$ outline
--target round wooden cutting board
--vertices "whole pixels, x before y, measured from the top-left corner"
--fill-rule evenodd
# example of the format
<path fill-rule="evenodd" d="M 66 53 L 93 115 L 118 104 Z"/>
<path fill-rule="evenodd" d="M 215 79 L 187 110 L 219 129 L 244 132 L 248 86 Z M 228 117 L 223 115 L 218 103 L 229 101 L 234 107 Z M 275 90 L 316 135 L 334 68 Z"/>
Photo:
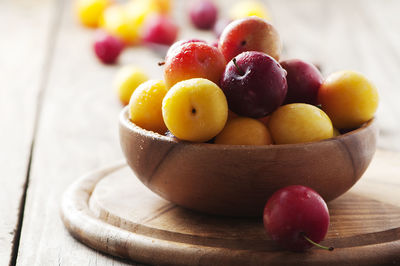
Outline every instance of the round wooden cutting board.
<path fill-rule="evenodd" d="M 205 215 L 181 208 L 162 199 L 150 191 L 136 179 L 130 169 L 123 163 L 94 172 L 80 179 L 65 192 L 62 205 L 62 216 L 65 226 L 73 236 L 90 247 L 106 253 L 140 262 L 161 265 L 293 265 L 395 265 L 400 264 L 400 154 L 378 151 L 367 172 L 352 190 L 328 204 L 331 216 L 331 222 L 328 234 L 322 244 L 334 246 L 335 250 L 331 252 L 314 248 L 302 253 L 289 252 L 281 249 L 270 239 L 264 230 L 261 218 L 232 218 Z"/>

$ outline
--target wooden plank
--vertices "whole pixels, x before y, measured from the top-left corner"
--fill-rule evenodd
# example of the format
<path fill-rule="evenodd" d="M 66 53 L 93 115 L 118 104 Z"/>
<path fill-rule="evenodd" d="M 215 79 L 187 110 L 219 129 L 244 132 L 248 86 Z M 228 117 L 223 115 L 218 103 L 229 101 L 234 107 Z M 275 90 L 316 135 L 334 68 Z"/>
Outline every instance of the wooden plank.
<path fill-rule="evenodd" d="M 400 32 L 396 29 L 400 28 L 399 7 L 393 6 L 399 2 L 390 1 L 389 4 L 380 4 L 375 1 L 371 1 L 371 4 L 367 5 L 365 9 L 365 13 L 360 22 L 361 26 L 368 29 L 369 36 L 365 36 L 367 31 L 364 31 L 363 45 L 365 57 L 368 61 L 363 64 L 366 72 L 376 83 L 379 89 L 382 100 L 378 112 L 381 128 L 380 146 L 389 149 L 396 150 L 400 150 L 400 118 L 400 106 L 398 102 L 400 98 L 400 78 L 398 71 L 400 64 Z"/>
<path fill-rule="evenodd" d="M 0 265 L 6 265 L 15 258 L 12 250 L 17 250 L 19 234 L 19 218 L 23 213 L 23 207 L 26 177 L 29 170 L 30 156 L 35 124 L 39 96 L 44 80 L 43 75 L 46 71 L 46 64 L 48 47 L 51 36 L 52 11 L 51 0 L 45 0 L 33 2 L 28 0 L 17 0 L 15 1 L 0 1 L 0 32 L 1 36 L 0 47 L 1 54 L 0 67 L 0 174 Z"/>
<path fill-rule="evenodd" d="M 260 213 L 258 218 L 237 218 L 210 216 L 188 210 L 172 204 L 151 192 L 134 176 L 129 168 L 118 165 L 96 171 L 79 180 L 69 188 L 63 198 L 62 211 L 64 223 L 71 233 L 87 245 L 104 252 L 152 264 L 187 265 L 294 265 L 377 265 L 396 264 L 400 263 L 399 253 L 400 245 L 400 219 L 400 195 L 386 193 L 394 187 L 399 191 L 400 183 L 395 173 L 400 171 L 400 153 L 387 153 L 378 151 L 363 179 L 363 183 L 358 183 L 352 191 L 328 203 L 330 215 L 330 225 L 329 230 L 322 244 L 328 246 L 334 246 L 335 250 L 331 253 L 315 248 L 303 253 L 285 251 L 272 241 L 264 229 Z M 362 188 L 379 183 L 381 190 L 375 194 L 376 200 L 370 198 L 370 194 Z M 380 180 L 370 181 L 375 179 L 375 173 L 379 173 Z M 395 205 L 387 204 L 387 200 L 396 201 Z M 391 182 L 385 184 L 382 180 Z"/>
<path fill-rule="evenodd" d="M 99 63 L 95 57 L 90 46 L 93 35 L 92 31 L 79 26 L 71 12 L 71 1 L 59 1 L 62 5 L 62 12 L 58 14 L 60 21 L 60 31 L 57 36 L 55 47 L 55 54 L 51 64 L 48 84 L 45 90 L 43 104 L 34 151 L 19 250 L 17 265 L 127 265 L 127 264 L 93 251 L 72 238 L 65 229 L 61 222 L 59 211 L 60 197 L 67 186 L 79 176 L 92 169 L 122 158 L 118 141 L 118 114 L 121 107 L 112 88 L 112 81 L 118 66 L 107 67 Z M 153 53 L 145 49 L 140 49 L 135 51 L 127 51 L 121 61 L 121 65 L 129 60 L 138 64 L 149 62 L 142 67 L 154 75 L 160 75 L 157 63 L 159 59 L 154 57 Z"/>
<path fill-rule="evenodd" d="M 387 149 L 400 150 L 400 138 L 396 137 L 400 134 L 400 106 L 397 101 L 400 97 L 400 77 L 396 72 L 400 65 L 400 35 L 397 29 L 400 25 L 400 17 L 398 16 L 399 2 L 395 0 L 389 0 L 384 3 L 371 0 L 362 0 L 348 1 L 344 0 L 322 1 L 307 0 L 305 1 L 269 1 L 269 6 L 274 16 L 274 22 L 282 36 L 283 41 L 286 48 L 284 58 L 301 58 L 317 63 L 322 66 L 322 71 L 325 76 L 332 72 L 344 69 L 351 69 L 361 72 L 374 82 L 378 89 L 381 97 L 377 115 L 381 130 L 381 137 L 379 141 L 379 146 Z"/>

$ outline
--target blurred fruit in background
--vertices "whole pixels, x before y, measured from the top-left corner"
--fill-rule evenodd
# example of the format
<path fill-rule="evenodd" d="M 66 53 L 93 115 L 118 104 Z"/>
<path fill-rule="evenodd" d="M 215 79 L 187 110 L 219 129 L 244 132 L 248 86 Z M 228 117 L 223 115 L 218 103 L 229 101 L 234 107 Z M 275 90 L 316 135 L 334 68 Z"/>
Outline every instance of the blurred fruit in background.
<path fill-rule="evenodd" d="M 191 21 L 194 26 L 199 29 L 212 29 L 217 19 L 218 13 L 218 9 L 214 2 L 210 0 L 198 0 L 193 3 L 190 7 L 189 12 Z"/>
<path fill-rule="evenodd" d="M 97 27 L 98 25 L 99 19 L 103 13 L 103 11 L 113 2 L 110 0 L 77 0 L 75 4 L 75 7 L 78 18 L 83 25 L 89 27 Z"/>
<path fill-rule="evenodd" d="M 206 30 L 212 29 L 217 37 L 219 38 L 223 30 L 228 24 L 234 20 L 240 19 L 248 17 L 255 16 L 263 19 L 270 20 L 270 17 L 267 9 L 262 2 L 254 1 L 241 1 L 234 3 L 229 11 L 228 17 L 219 17 L 219 13 L 218 8 L 214 1 L 210 0 L 198 0 L 189 5 L 189 17 L 192 23 L 196 28 Z"/>
<path fill-rule="evenodd" d="M 171 17 L 167 16 L 171 9 L 171 0 L 133 0 L 122 2 L 107 0 L 76 0 L 76 13 L 79 20 L 83 25 L 94 28 L 99 27 L 110 35 L 123 41 L 125 45 L 130 45 L 139 44 L 142 40 L 149 42 L 166 45 L 171 45 L 176 39 L 178 32 L 178 27 Z M 98 46 L 98 44 L 93 45 Z"/>
<path fill-rule="evenodd" d="M 270 17 L 268 12 L 267 9 L 262 2 L 256 1 L 249 1 L 243 0 L 245 1 L 240 1 L 234 4 L 229 12 L 229 15 L 232 20 L 243 18 L 250 16 L 257 16 L 257 17 L 265 19 L 270 20 Z"/>
<path fill-rule="evenodd" d="M 149 19 L 152 30 L 161 31 L 164 37 L 160 37 L 164 43 L 166 39 L 169 43 L 172 43 L 171 39 L 175 36 L 174 40 L 175 40 L 178 28 L 171 18 L 167 17 L 171 5 L 170 0 L 132 0 L 122 4 L 114 4 L 106 9 L 100 19 L 100 25 L 103 29 L 111 34 L 120 38 L 128 44 L 137 44 L 141 41 L 143 28 Z M 166 26 L 159 24 L 164 22 L 168 24 Z M 144 32 L 149 36 L 149 30 Z M 163 14 L 163 16 L 157 16 L 157 14 Z M 159 19 L 154 19 L 155 16 Z"/>
<path fill-rule="evenodd" d="M 156 2 L 158 6 L 161 13 L 169 13 L 171 9 L 172 5 L 172 0 L 154 0 L 155 4 Z"/>
<path fill-rule="evenodd" d="M 132 0 L 127 2 L 124 6 L 126 10 L 128 21 L 129 21 L 134 24 L 139 32 L 141 28 L 144 24 L 146 20 L 149 16 L 154 14 L 156 13 L 160 13 L 160 10 L 154 1 L 138 0 Z"/>
<path fill-rule="evenodd" d="M 153 12 L 165 14 L 169 13 L 172 5 L 171 0 L 130 0 L 133 2 L 142 2 L 142 4 L 147 5 Z"/>
<path fill-rule="evenodd" d="M 143 34 L 142 38 L 144 42 L 168 45 L 172 45 L 176 39 L 178 34 L 179 28 L 172 19 L 164 15 L 154 14 L 147 19 L 143 27 Z"/>
<path fill-rule="evenodd" d="M 120 54 L 124 47 L 123 43 L 119 38 L 112 36 L 107 33 L 103 31 L 98 31 L 95 35 L 95 41 L 93 46 L 95 54 L 96 54 L 100 61 L 106 64 L 111 64 L 116 62 Z"/>
<path fill-rule="evenodd" d="M 131 44 L 139 42 L 139 19 L 135 19 L 128 15 L 127 9 L 122 5 L 112 5 L 104 11 L 99 23 L 100 27 L 110 34 L 119 38 L 123 40 L 127 44 Z"/>
<path fill-rule="evenodd" d="M 117 73 L 114 82 L 114 87 L 118 94 L 120 100 L 123 105 L 127 105 L 129 102 L 132 94 L 139 85 L 149 79 L 146 73 L 138 67 L 132 65 L 128 65 L 121 68 Z"/>

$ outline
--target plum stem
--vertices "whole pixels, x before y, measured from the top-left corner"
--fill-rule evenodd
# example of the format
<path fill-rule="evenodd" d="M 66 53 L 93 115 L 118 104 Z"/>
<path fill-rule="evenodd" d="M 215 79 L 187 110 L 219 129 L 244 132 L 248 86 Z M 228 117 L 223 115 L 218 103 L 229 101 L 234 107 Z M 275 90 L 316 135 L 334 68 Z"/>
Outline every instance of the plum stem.
<path fill-rule="evenodd" d="M 158 66 L 161 66 L 165 64 L 165 61 L 161 62 L 158 62 Z"/>
<path fill-rule="evenodd" d="M 319 248 L 331 251 L 335 250 L 334 249 L 334 247 L 329 247 L 321 245 L 315 242 L 306 236 L 305 233 L 301 233 L 301 234 L 304 238 L 306 240 L 310 243 L 314 245 L 315 246 L 319 247 Z"/>
<path fill-rule="evenodd" d="M 236 58 L 234 58 L 232 59 L 233 63 L 241 75 L 244 75 L 245 74 L 243 70 L 243 69 L 240 68 L 237 63 Z"/>

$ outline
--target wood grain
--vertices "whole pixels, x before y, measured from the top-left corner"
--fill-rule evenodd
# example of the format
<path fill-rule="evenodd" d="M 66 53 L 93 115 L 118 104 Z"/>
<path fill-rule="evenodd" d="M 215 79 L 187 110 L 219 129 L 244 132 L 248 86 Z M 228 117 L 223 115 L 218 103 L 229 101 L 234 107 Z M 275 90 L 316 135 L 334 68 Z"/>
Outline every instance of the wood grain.
<path fill-rule="evenodd" d="M 273 16 L 273 21 L 281 35 L 286 49 L 282 59 L 293 58 L 300 58 L 317 63 L 321 66 L 324 77 L 333 72 L 345 69 L 350 69 L 358 71 L 364 74 L 377 86 L 380 96 L 380 103 L 377 114 L 381 130 L 378 145 L 387 149 L 400 151 L 400 119 L 400 109 L 397 103 L 400 98 L 400 77 L 395 73 L 400 61 L 400 33 L 397 29 L 400 25 L 400 19 L 398 15 L 399 3 L 395 0 L 389 0 L 382 2 L 371 0 L 350 0 L 318 1 L 308 0 L 304 2 L 300 1 L 285 1 L 273 0 L 267 2 Z"/>
<path fill-rule="evenodd" d="M 24 195 L 27 176 L 29 169 L 31 150 L 33 142 L 39 97 L 44 81 L 47 75 L 46 66 L 47 53 L 51 39 L 51 29 L 49 25 L 53 22 L 51 0 L 42 0 L 39 6 L 31 1 L 21 0 L 15 1 L 0 1 L 0 33 L 1 37 L 0 46 L 0 153 L 0 265 L 5 265 L 14 261 L 18 247 L 20 224 L 20 218 L 23 214 Z"/>
<path fill-rule="evenodd" d="M 369 164 L 375 151 L 378 129 L 374 119 L 359 128 L 339 137 L 316 142 L 286 145 L 252 146 L 240 145 L 221 145 L 205 143 L 196 144 L 180 141 L 145 130 L 132 123 L 128 117 L 128 106 L 120 113 L 120 138 L 121 146 L 128 164 L 138 178 L 151 190 L 162 197 L 178 205 L 205 213 L 234 216 L 260 216 L 266 201 L 276 190 L 289 185 L 303 185 L 313 188 L 327 201 L 334 199 L 349 190 L 358 180 L 364 172 Z"/>
<path fill-rule="evenodd" d="M 43 100 L 43 107 L 33 157 L 30 187 L 28 192 L 18 265 L 126 265 L 124 263 L 92 251 L 71 238 L 61 224 L 59 217 L 59 203 L 62 192 L 77 177 L 94 168 L 122 158 L 118 144 L 117 127 L 117 116 L 120 108 L 111 87 L 112 79 L 118 67 L 101 66 L 91 54 L 92 31 L 79 27 L 72 14 L 71 1 L 57 1 L 63 5 L 62 13 L 57 15 L 62 21 L 58 34 L 52 66 L 46 77 L 49 81 Z M 378 114 L 382 137 L 378 144 L 389 149 L 400 149 L 400 123 L 398 119 L 400 115 L 399 97 L 400 77 L 397 73 L 400 52 L 399 37 L 400 18 L 398 14 L 399 2 L 395 0 L 376 1 L 372 0 L 344 0 L 322 1 L 318 0 L 292 1 L 268 0 L 267 4 L 284 42 L 286 58 L 295 57 L 306 59 L 320 64 L 325 75 L 333 71 L 343 69 L 353 69 L 363 72 L 375 82 L 382 96 Z M 0 135 L 13 136 L 1 139 L 0 163 L 6 162 L 6 167 L 16 167 L 13 171 L 1 170 L 3 188 L 7 187 L 7 200 L 6 221 L 13 216 L 13 199 L 18 198 L 18 189 L 23 184 L 18 176 L 25 172 L 28 157 L 13 154 L 25 141 L 10 144 L 16 134 L 30 135 L 29 119 L 32 109 L 28 107 L 30 101 L 35 101 L 36 92 L 22 82 L 29 71 L 21 71 L 30 67 L 38 71 L 41 65 L 37 59 L 42 53 L 39 47 L 44 47 L 42 35 L 36 33 L 48 29 L 34 19 L 47 20 L 47 16 L 37 10 L 53 10 L 54 1 L 29 1 L 30 12 L 25 12 L 24 6 L 15 5 L 15 10 L 4 8 L 17 3 L 29 3 L 22 0 L 0 2 L 2 40 L 0 46 L 7 44 L 0 61 L 2 67 L 0 109 L 9 106 L 0 116 L 7 117 L 7 126 L 1 125 Z M 119 64 L 138 63 L 155 78 L 160 78 L 162 69 L 153 66 L 159 59 L 157 55 L 144 48 L 134 48 L 124 51 Z M 214 39 L 211 33 L 191 29 L 185 10 L 189 1 L 175 0 L 174 16 L 182 26 L 180 38 L 202 38 L 210 41 Z M 365 190 L 375 197 L 386 181 L 376 172 L 376 183 Z M 28 21 L 33 20 L 32 29 L 24 29 L 28 23 L 16 23 L 21 18 L 11 18 L 19 12 Z M 221 0 L 219 4 L 224 15 L 233 1 Z M 398 195 L 399 185 L 395 184 L 385 191 L 389 195 Z M 0 237 L 9 243 L 8 229 L 0 232 Z M 21 60 L 5 59 L 5 54 L 19 55 Z M 29 54 L 27 47 L 32 45 L 39 52 Z M 31 74 L 29 84 L 35 84 L 38 76 Z M 19 108 L 5 102 L 18 103 L 25 107 Z M 28 63 L 20 67 L 23 58 L 29 58 Z M 10 96 L 15 89 L 17 96 Z M 21 125 L 14 121 L 24 121 Z M 9 69 L 3 73 L 4 66 Z M 13 128 L 7 132 L 4 128 Z"/>
<path fill-rule="evenodd" d="M 336 246 L 333 253 L 318 249 L 312 249 L 304 253 L 287 252 L 281 249 L 269 238 L 264 229 L 261 218 L 255 219 L 231 218 L 205 215 L 178 207 L 158 197 L 151 192 L 125 168 L 119 165 L 95 172 L 76 182 L 65 194 L 62 206 L 63 220 L 70 232 L 78 239 L 90 246 L 111 254 L 153 264 L 186 265 L 288 265 L 294 263 L 301 265 L 361 265 L 381 265 L 400 263 L 399 253 L 400 249 L 400 207 L 371 199 L 360 191 L 357 185 L 353 190 L 329 204 L 331 219 L 330 229 L 323 244 Z M 393 171 L 400 171 L 400 165 L 395 166 L 390 163 L 400 159 L 400 154 L 393 154 L 390 161 L 379 151 L 371 167 L 375 171 L 380 171 L 384 177 Z M 370 181 L 369 170 L 363 178 L 366 184 Z M 388 197 L 382 193 L 382 198 Z"/>
<path fill-rule="evenodd" d="M 118 66 L 107 68 L 98 62 L 91 51 L 92 31 L 80 27 L 73 16 L 71 5 L 74 1 L 59 1 L 56 3 L 58 10 L 57 15 L 60 25 L 60 29 L 56 35 L 54 55 L 50 61 L 51 66 L 47 84 L 44 89 L 42 109 L 34 149 L 21 236 L 17 265 L 119 265 L 129 264 L 106 256 L 82 245 L 71 237 L 63 227 L 59 215 L 60 198 L 67 185 L 73 182 L 76 177 L 92 169 L 121 158 L 117 136 L 117 119 L 120 106 L 111 87 L 112 79 Z M 139 54 L 139 60 L 144 60 L 150 52 Z"/>

